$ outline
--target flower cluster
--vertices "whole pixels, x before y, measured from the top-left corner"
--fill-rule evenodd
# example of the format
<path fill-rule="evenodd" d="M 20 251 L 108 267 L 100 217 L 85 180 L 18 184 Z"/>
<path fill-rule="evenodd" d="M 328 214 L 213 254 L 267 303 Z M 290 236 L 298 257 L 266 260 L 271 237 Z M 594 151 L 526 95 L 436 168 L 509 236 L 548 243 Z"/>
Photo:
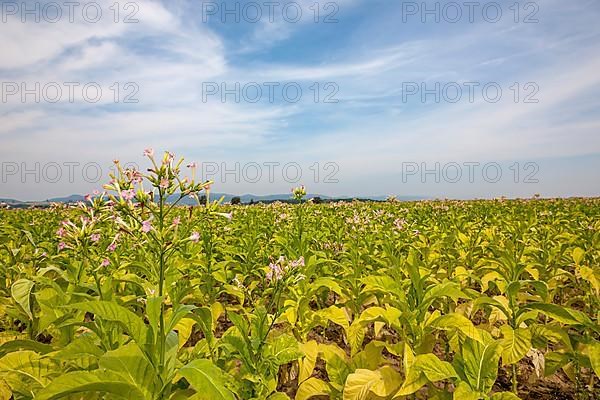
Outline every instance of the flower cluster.
<path fill-rule="evenodd" d="M 211 182 L 195 182 L 195 174 L 196 164 L 192 163 L 188 165 L 192 175 L 191 179 L 187 177 L 180 177 L 183 158 L 174 163 L 175 157 L 171 152 L 165 152 L 159 163 L 155 158 L 154 149 L 146 149 L 143 154 L 152 162 L 152 168 L 148 169 L 149 174 L 145 175 L 134 169 L 124 169 L 118 160 L 114 161 L 117 170 L 117 174 L 111 174 L 111 181 L 103 188 L 109 192 L 109 198 L 112 203 L 125 207 L 131 207 L 136 203 L 140 205 L 151 205 L 157 191 L 164 197 L 168 198 L 176 194 L 180 197 L 191 196 L 198 199 L 198 193 L 209 188 Z M 144 191 L 144 180 L 151 184 L 152 190 Z M 143 228 L 145 233 L 149 232 L 149 224 L 145 224 Z"/>
<path fill-rule="evenodd" d="M 304 279 L 304 275 L 298 274 L 299 269 L 305 265 L 304 257 L 301 256 L 298 260 L 292 261 L 287 260 L 284 256 L 280 256 L 276 261 L 270 263 L 267 270 L 266 275 L 267 280 L 271 282 L 277 282 L 288 278 L 293 276 L 295 283 L 303 279 Z"/>
<path fill-rule="evenodd" d="M 405 219 L 403 218 L 398 218 L 394 220 L 394 226 L 396 230 L 403 230 L 405 227 L 407 223 Z"/>
<path fill-rule="evenodd" d="M 345 247 L 343 243 L 331 242 L 326 242 L 322 244 L 322 249 L 331 251 L 336 255 L 341 253 L 345 251 Z"/>
<path fill-rule="evenodd" d="M 294 188 L 291 191 L 294 199 L 300 201 L 307 195 L 304 185 L 301 185 L 301 186 Z"/>

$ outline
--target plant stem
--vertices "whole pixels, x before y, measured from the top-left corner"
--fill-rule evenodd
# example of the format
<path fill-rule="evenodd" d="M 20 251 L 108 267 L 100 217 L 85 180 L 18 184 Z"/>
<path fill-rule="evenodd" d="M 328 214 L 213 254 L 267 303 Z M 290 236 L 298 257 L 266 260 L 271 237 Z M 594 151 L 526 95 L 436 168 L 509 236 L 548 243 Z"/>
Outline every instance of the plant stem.
<path fill-rule="evenodd" d="M 165 360 L 165 344 L 166 338 L 165 334 L 164 307 L 164 301 L 162 298 L 164 291 L 165 269 L 165 263 L 164 240 L 163 236 L 164 216 L 163 212 L 164 204 L 163 192 L 160 189 L 159 193 L 160 197 L 159 210 L 159 219 L 160 239 L 159 244 L 160 248 L 159 265 L 159 296 L 161 299 L 161 303 L 159 327 L 159 369 L 160 373 L 163 373 Z"/>
<path fill-rule="evenodd" d="M 518 393 L 518 380 L 517 369 L 517 365 L 515 362 L 512 366 L 512 391 L 516 396 Z"/>

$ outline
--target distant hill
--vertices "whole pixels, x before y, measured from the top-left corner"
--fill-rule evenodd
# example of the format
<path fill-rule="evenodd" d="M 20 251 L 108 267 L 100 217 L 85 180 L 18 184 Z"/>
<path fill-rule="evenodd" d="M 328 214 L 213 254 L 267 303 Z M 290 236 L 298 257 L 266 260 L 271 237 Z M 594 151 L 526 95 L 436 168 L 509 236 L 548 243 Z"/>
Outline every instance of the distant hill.
<path fill-rule="evenodd" d="M 239 195 L 235 195 L 223 193 L 210 193 L 211 199 L 215 200 L 224 197 L 224 202 L 229 202 L 234 197 L 239 197 L 242 203 L 249 203 L 252 201 L 257 202 L 266 201 L 289 200 L 292 198 L 292 194 L 284 194 L 262 195 L 247 194 Z M 306 198 L 311 199 L 316 197 L 320 197 L 322 199 L 331 199 L 331 197 L 317 194 L 307 194 Z"/>
<path fill-rule="evenodd" d="M 0 198 L 0 203 L 5 203 L 10 204 L 21 203 L 23 202 L 14 199 L 10 199 Z"/>
<path fill-rule="evenodd" d="M 84 199 L 86 198 L 82 195 L 74 194 L 71 195 L 66 197 L 60 197 L 48 199 L 47 202 L 62 203 L 72 203 L 82 201 L 86 200 Z"/>
<path fill-rule="evenodd" d="M 252 194 L 235 195 L 224 193 L 210 193 L 211 200 L 217 200 L 223 197 L 223 202 L 229 202 L 235 197 L 239 197 L 242 203 L 261 202 L 288 201 L 292 198 L 291 194 L 256 195 Z M 41 201 L 22 201 L 14 199 L 4 198 L 0 198 L 0 203 L 5 203 L 10 205 L 14 208 L 22 208 L 32 206 L 43 206 L 52 203 L 75 203 L 80 201 L 84 201 L 84 195 L 73 194 L 69 196 L 51 198 Z M 312 199 L 318 197 L 325 201 L 344 200 L 350 200 L 354 199 L 380 201 L 386 200 L 388 196 L 338 196 L 334 197 L 317 194 L 307 194 L 306 199 Z M 397 199 L 401 201 L 415 201 L 429 199 L 428 197 L 422 196 L 398 196 Z M 197 204 L 195 199 L 189 198 L 181 200 L 180 204 L 185 205 L 193 205 Z M 175 201 L 175 196 L 173 196 L 172 201 Z"/>

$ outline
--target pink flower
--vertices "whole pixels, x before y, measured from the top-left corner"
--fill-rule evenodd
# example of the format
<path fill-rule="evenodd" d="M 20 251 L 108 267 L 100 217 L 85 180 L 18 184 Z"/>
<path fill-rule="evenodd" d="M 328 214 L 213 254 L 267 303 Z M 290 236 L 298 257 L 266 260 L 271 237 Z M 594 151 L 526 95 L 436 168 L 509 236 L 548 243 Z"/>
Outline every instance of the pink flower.
<path fill-rule="evenodd" d="M 164 189 L 168 188 L 170 184 L 169 179 L 165 178 L 162 178 L 159 186 Z"/>
<path fill-rule="evenodd" d="M 195 162 L 191 162 L 191 163 L 187 165 L 187 168 L 193 169 L 197 168 L 197 164 Z"/>
<path fill-rule="evenodd" d="M 304 267 L 305 265 L 305 261 L 303 256 L 302 255 L 299 259 L 290 263 L 290 267 L 293 268 Z"/>
<path fill-rule="evenodd" d="M 406 221 L 403 219 L 402 219 L 399 218 L 394 221 L 394 227 L 395 225 L 396 229 L 403 230 L 405 225 L 406 225 Z"/>
<path fill-rule="evenodd" d="M 172 225 L 176 227 L 176 226 L 180 225 L 181 221 L 181 219 L 178 215 L 177 217 L 173 219 Z"/>
<path fill-rule="evenodd" d="M 163 164 L 169 164 L 173 161 L 174 157 L 173 153 L 169 152 L 165 152 L 165 155 L 163 159 Z"/>
<path fill-rule="evenodd" d="M 64 237 L 66 232 L 66 230 L 62 227 L 60 228 L 56 231 L 56 235 L 59 237 Z"/>
<path fill-rule="evenodd" d="M 117 243 L 115 242 L 114 242 L 110 244 L 107 248 L 108 251 L 113 252 L 115 251 L 117 247 Z"/>
<path fill-rule="evenodd" d="M 142 226 L 142 232 L 147 233 L 152 229 L 151 221 L 149 220 L 145 220 L 147 221 L 143 221 Z"/>
<path fill-rule="evenodd" d="M 199 243 L 198 242 L 200 238 L 200 234 L 197 232 L 193 232 L 191 236 L 190 235 L 190 240 L 195 243 Z"/>
<path fill-rule="evenodd" d="M 93 193 L 93 195 L 98 196 L 100 193 L 100 191 L 98 190 L 94 190 Z"/>
<path fill-rule="evenodd" d="M 215 214 L 226 218 L 229 220 L 233 219 L 232 218 L 232 214 L 231 212 L 229 213 L 217 213 Z"/>
<path fill-rule="evenodd" d="M 136 183 L 141 183 L 143 180 L 142 174 L 139 171 L 135 170 L 129 170 L 128 172 L 128 176 L 131 182 Z"/>
<path fill-rule="evenodd" d="M 269 268 L 266 275 L 267 280 L 271 281 L 272 280 L 280 280 L 283 276 L 283 270 L 279 264 L 280 263 L 270 263 Z"/>
<path fill-rule="evenodd" d="M 106 267 L 110 265 L 110 262 L 108 258 L 106 258 L 101 262 L 100 266 L 102 267 Z"/>
<path fill-rule="evenodd" d="M 95 243 L 99 241 L 101 236 L 99 236 L 101 235 L 96 233 L 91 235 L 91 241 Z"/>
<path fill-rule="evenodd" d="M 128 201 L 132 200 L 135 196 L 135 191 L 132 189 L 128 189 L 130 190 L 123 190 L 121 193 L 122 198 Z"/>
<path fill-rule="evenodd" d="M 86 194 L 84 198 L 86 202 L 87 201 L 90 202 L 91 200 L 91 196 L 90 194 Z"/>
<path fill-rule="evenodd" d="M 64 249 L 66 248 L 66 244 L 64 242 L 60 242 L 58 245 L 58 247 L 59 251 Z"/>
<path fill-rule="evenodd" d="M 154 150 L 151 148 L 146 148 L 144 151 L 143 155 L 147 157 L 153 157 L 154 155 Z"/>

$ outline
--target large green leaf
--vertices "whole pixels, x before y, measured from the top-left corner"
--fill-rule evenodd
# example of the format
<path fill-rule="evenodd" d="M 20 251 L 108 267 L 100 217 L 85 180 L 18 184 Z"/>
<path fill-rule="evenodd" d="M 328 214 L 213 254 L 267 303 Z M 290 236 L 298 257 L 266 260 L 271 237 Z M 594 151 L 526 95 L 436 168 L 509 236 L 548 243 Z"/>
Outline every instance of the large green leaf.
<path fill-rule="evenodd" d="M 586 347 L 585 353 L 589 357 L 592 368 L 598 377 L 600 377 L 600 342 L 596 341 L 591 341 Z"/>
<path fill-rule="evenodd" d="M 324 352 L 323 356 L 326 361 L 326 367 L 327 375 L 329 378 L 329 383 L 337 390 L 341 392 L 348 376 L 352 371 L 349 364 L 346 359 L 341 357 L 333 353 L 327 354 L 327 356 Z"/>
<path fill-rule="evenodd" d="M 75 365 L 79 369 L 86 370 L 97 369 L 98 365 L 98 360 L 105 352 L 95 343 L 92 335 L 82 335 L 71 342 L 66 346 L 52 355 L 54 358 L 60 361 Z"/>
<path fill-rule="evenodd" d="M 472 322 L 464 316 L 460 314 L 456 313 L 451 313 L 440 317 L 431 322 L 430 326 L 434 328 L 445 330 L 455 330 L 460 332 L 467 337 L 479 342 L 483 341 L 481 334 L 478 329 L 474 326 Z"/>
<path fill-rule="evenodd" d="M 33 351 L 37 353 L 44 354 L 48 353 L 54 350 L 53 346 L 35 341 L 33 340 L 23 339 L 21 340 L 15 340 L 9 341 L 0 345 L 0 357 L 1 357 L 9 353 L 21 350 L 29 350 Z"/>
<path fill-rule="evenodd" d="M 381 379 L 381 375 L 377 371 L 373 371 L 364 369 L 357 369 L 355 372 L 348 375 L 343 392 L 343 400 L 366 400 L 368 397 L 372 387 Z"/>
<path fill-rule="evenodd" d="M 0 359 L 0 378 L 4 379 L 14 391 L 25 394 L 42 387 L 49 383 L 52 377 L 52 373 L 56 372 L 57 365 L 48 358 L 44 358 L 38 354 L 32 351 L 25 350 L 9 353 Z"/>
<path fill-rule="evenodd" d="M 494 307 L 501 311 L 507 319 L 511 317 L 511 313 L 506 306 L 496 299 L 485 296 L 481 296 L 474 301 L 473 306 L 474 311 L 475 311 L 485 305 Z"/>
<path fill-rule="evenodd" d="M 423 303 L 419 306 L 422 308 L 428 308 L 434 300 L 443 297 L 447 297 L 451 299 L 455 302 L 461 298 L 468 298 L 468 296 L 461 291 L 459 283 L 451 282 L 444 282 L 444 283 L 437 285 L 432 286 L 426 293 L 423 299 Z"/>
<path fill-rule="evenodd" d="M 31 321 L 33 318 L 30 300 L 31 296 L 31 292 L 34 286 L 34 282 L 26 279 L 20 279 L 13 283 L 11 290 L 11 294 L 14 300 L 18 303 Z"/>
<path fill-rule="evenodd" d="M 345 329 L 348 329 L 349 327 L 348 317 L 347 316 L 343 309 L 335 306 L 331 306 L 324 309 L 319 310 L 315 313 L 315 317 L 322 320 L 329 321 L 333 323 L 341 326 Z"/>
<path fill-rule="evenodd" d="M 172 311 L 167 327 L 167 332 L 169 332 L 174 329 L 174 328 L 180 320 L 190 315 L 190 314 L 196 307 L 192 305 L 177 305 Z"/>
<path fill-rule="evenodd" d="M 347 340 L 351 350 L 352 355 L 356 354 L 361 348 L 364 340 L 365 334 L 365 328 L 363 324 L 360 319 L 356 319 L 358 320 L 353 321 L 347 331 Z"/>
<path fill-rule="evenodd" d="M 198 359 L 186 365 L 179 370 L 179 374 L 184 377 L 197 392 L 196 398 L 207 400 L 235 400 L 234 393 L 230 390 L 232 378 L 219 368 L 213 364 L 210 360 Z"/>
<path fill-rule="evenodd" d="M 414 393 L 427 383 L 431 383 L 451 378 L 458 377 L 454 368 L 450 363 L 441 360 L 433 354 L 424 354 L 414 357 L 410 365 L 404 382 L 396 396 L 405 396 Z"/>
<path fill-rule="evenodd" d="M 214 341 L 213 326 L 213 319 L 211 309 L 204 307 L 195 309 L 190 317 L 197 321 L 204 335 L 207 340 L 211 345 Z"/>
<path fill-rule="evenodd" d="M 11 399 L 13 394 L 11 389 L 9 385 L 4 380 L 0 378 L 0 399 L 4 400 Z"/>
<path fill-rule="evenodd" d="M 572 257 L 574 261 L 577 265 L 579 265 L 583 259 L 585 255 L 585 251 L 582 249 L 578 247 L 572 250 Z"/>
<path fill-rule="evenodd" d="M 159 337 L 159 327 L 161 311 L 162 305 L 164 300 L 164 296 L 149 296 L 146 300 L 146 315 L 151 329 L 155 337 Z"/>
<path fill-rule="evenodd" d="M 501 343 L 502 349 L 502 361 L 503 365 L 508 365 L 513 364 L 521 360 L 531 348 L 531 332 L 529 328 L 518 328 L 514 331 L 508 324 L 500 327 L 504 337 Z"/>
<path fill-rule="evenodd" d="M 425 354 L 416 356 L 411 367 L 424 373 L 427 378 L 430 382 L 435 382 L 450 378 L 457 377 L 455 369 L 449 362 L 443 361 L 433 354 Z"/>
<path fill-rule="evenodd" d="M 147 359 L 136 343 L 130 342 L 130 343 L 115 350 L 105 353 L 99 360 L 99 364 L 100 368 L 113 372 L 122 376 L 126 382 L 136 387 L 139 391 L 143 393 L 145 398 L 150 399 L 156 398 L 162 386 L 156 371 L 153 366 Z"/>
<path fill-rule="evenodd" d="M 371 392 L 379 398 L 386 398 L 393 394 L 398 389 L 401 384 L 401 377 L 399 373 L 390 366 L 384 366 L 377 370 L 380 377 L 371 388 Z"/>
<path fill-rule="evenodd" d="M 73 394 L 84 393 L 110 393 L 112 397 L 121 399 L 136 400 L 152 400 L 145 397 L 143 393 L 134 385 L 126 381 L 121 375 L 108 371 L 97 370 L 92 372 L 82 371 L 72 372 L 60 376 L 55 379 L 47 386 L 36 394 L 35 400 L 53 400 L 63 398 Z"/>
<path fill-rule="evenodd" d="M 316 365 L 318 354 L 319 356 L 319 345 L 316 341 L 312 340 L 306 343 L 299 344 L 299 350 L 303 353 L 304 357 L 299 361 L 299 370 L 298 381 L 301 383 L 307 380 L 312 374 Z"/>
<path fill-rule="evenodd" d="M 330 395 L 331 391 L 329 385 L 325 382 L 314 377 L 312 377 L 301 383 L 296 394 L 295 400 L 305 400 L 309 399 L 314 396 L 326 396 Z"/>
<path fill-rule="evenodd" d="M 485 393 L 489 392 L 497 378 L 498 364 L 501 355 L 502 349 L 499 341 L 490 341 L 485 344 L 483 344 L 471 339 L 466 339 L 461 350 L 460 358 L 455 356 L 454 364 L 460 366 L 460 370 L 471 387 L 475 391 Z"/>
<path fill-rule="evenodd" d="M 398 392 L 394 395 L 393 399 L 404 398 L 402 397 L 407 396 L 416 392 L 425 385 L 429 383 L 429 381 L 423 372 L 417 369 L 409 369 L 404 381 L 401 387 Z"/>
<path fill-rule="evenodd" d="M 528 309 L 538 310 L 561 323 L 569 325 L 585 325 L 590 326 L 592 323 L 589 317 L 585 313 L 562 306 L 554 304 L 542 303 L 530 303 L 525 307 Z"/>
<path fill-rule="evenodd" d="M 265 355 L 270 356 L 277 366 L 289 363 L 298 359 L 303 355 L 299 348 L 297 339 L 290 335 L 280 335 L 269 340 L 265 349 Z"/>
<path fill-rule="evenodd" d="M 475 391 L 465 382 L 460 382 L 455 389 L 453 396 L 453 400 L 478 400 L 484 397 L 481 393 Z"/>
<path fill-rule="evenodd" d="M 70 304 L 69 307 L 84 311 L 90 312 L 99 317 L 106 320 L 121 323 L 130 336 L 141 346 L 147 345 L 148 337 L 148 329 L 146 325 L 140 317 L 126 308 L 110 301 L 88 301 L 90 302 Z"/>

